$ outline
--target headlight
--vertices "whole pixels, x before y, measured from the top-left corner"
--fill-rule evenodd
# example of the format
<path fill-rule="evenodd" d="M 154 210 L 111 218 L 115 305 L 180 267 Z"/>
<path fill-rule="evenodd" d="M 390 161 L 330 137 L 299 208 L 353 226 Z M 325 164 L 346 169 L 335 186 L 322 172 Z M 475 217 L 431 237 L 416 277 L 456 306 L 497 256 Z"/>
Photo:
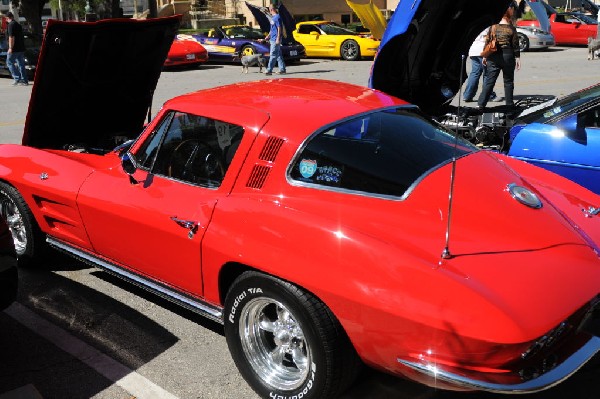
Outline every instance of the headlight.
<path fill-rule="evenodd" d="M 525 30 L 532 33 L 532 34 L 539 35 L 548 35 L 548 32 L 542 30 L 542 29 L 534 27 L 521 27 L 521 29 Z"/>

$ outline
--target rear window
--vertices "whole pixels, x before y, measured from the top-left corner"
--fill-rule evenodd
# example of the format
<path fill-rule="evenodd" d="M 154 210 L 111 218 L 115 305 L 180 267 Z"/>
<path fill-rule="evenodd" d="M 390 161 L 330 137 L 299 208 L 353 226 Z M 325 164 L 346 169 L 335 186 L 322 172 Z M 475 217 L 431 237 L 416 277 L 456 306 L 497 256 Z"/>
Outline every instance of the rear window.
<path fill-rule="evenodd" d="M 384 110 L 340 123 L 312 137 L 300 152 L 291 166 L 290 173 L 291 179 L 300 183 L 319 186 L 325 188 L 348 190 L 378 195 L 400 197 L 405 196 L 411 187 L 429 172 L 450 161 L 454 156 L 458 157 L 477 150 L 472 144 L 460 139 L 456 142 L 453 134 L 420 113 L 416 108 L 399 108 L 388 110 Z"/>

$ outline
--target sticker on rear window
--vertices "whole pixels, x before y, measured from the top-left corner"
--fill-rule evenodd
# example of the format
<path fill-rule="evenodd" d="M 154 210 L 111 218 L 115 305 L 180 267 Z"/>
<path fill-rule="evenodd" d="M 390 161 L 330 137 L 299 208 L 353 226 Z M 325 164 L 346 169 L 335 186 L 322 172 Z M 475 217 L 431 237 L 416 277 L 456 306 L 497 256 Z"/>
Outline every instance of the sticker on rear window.
<path fill-rule="evenodd" d="M 299 166 L 300 170 L 300 174 L 305 178 L 311 178 L 315 173 L 317 169 L 317 162 L 318 161 L 314 160 L 305 159 L 301 161 Z"/>

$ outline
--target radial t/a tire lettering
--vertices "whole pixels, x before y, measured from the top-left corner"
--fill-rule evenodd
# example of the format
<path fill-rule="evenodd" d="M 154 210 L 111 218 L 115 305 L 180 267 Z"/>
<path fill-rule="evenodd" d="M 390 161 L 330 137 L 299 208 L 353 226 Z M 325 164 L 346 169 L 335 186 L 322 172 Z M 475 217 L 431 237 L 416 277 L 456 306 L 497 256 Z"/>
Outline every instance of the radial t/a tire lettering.
<path fill-rule="evenodd" d="M 228 292 L 225 303 L 225 334 L 230 352 L 241 374 L 249 384 L 261 397 L 287 399 L 297 398 L 310 399 L 334 398 L 346 389 L 355 378 L 360 366 L 360 362 L 343 329 L 331 311 L 313 295 L 286 281 L 256 272 L 246 272 L 237 278 Z"/>

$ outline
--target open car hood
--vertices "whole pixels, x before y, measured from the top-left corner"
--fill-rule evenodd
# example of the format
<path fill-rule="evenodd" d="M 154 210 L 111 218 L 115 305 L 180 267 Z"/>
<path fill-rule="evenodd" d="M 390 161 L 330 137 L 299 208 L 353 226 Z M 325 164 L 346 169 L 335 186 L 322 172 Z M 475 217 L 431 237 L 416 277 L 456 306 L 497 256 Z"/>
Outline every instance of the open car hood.
<path fill-rule="evenodd" d="M 369 86 L 408 101 L 417 105 L 426 112 L 436 115 L 442 113 L 444 108 L 459 91 L 461 78 L 466 79 L 465 61 L 470 47 L 476 37 L 482 30 L 499 21 L 510 3 L 510 0 L 401 0 L 388 24 L 372 69 Z"/>
<path fill-rule="evenodd" d="M 270 31 L 270 22 L 271 16 L 268 7 L 259 7 L 246 2 L 247 6 L 257 21 L 262 31 L 266 33 Z M 284 37 L 287 39 L 293 39 L 293 32 L 295 29 L 295 21 L 293 17 L 285 7 L 283 4 L 280 4 L 278 10 L 284 29 Z"/>
<path fill-rule="evenodd" d="M 356 3 L 350 0 L 345 0 L 348 5 L 359 18 L 363 26 L 369 30 L 375 39 L 381 40 L 385 31 L 387 23 L 383 14 L 379 8 L 373 3 L 373 0 L 366 4 Z"/>
<path fill-rule="evenodd" d="M 179 26 L 180 16 L 143 20 L 120 19 L 104 20 L 97 22 L 77 22 L 49 21 L 39 58 L 22 141 L 24 145 L 42 148 L 57 149 L 68 143 L 99 141 L 105 137 L 122 135 L 135 138 L 142 129 L 165 59 Z"/>

